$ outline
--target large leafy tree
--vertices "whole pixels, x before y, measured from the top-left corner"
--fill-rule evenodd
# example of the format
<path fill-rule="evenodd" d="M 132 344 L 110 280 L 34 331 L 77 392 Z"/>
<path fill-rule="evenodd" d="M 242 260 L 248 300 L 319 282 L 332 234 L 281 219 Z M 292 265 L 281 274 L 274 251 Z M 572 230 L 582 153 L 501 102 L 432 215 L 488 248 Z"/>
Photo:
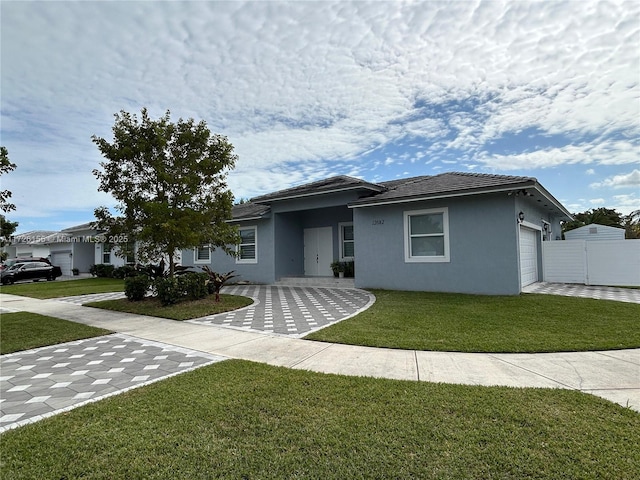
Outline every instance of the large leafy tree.
<path fill-rule="evenodd" d="M 114 217 L 106 206 L 95 210 L 98 226 L 113 236 L 129 242 L 136 241 L 138 246 L 137 253 L 141 261 L 156 261 L 163 257 L 168 258 L 171 276 L 175 270 L 175 254 L 180 250 L 205 245 L 222 248 L 231 254 L 229 246 L 239 243 L 237 229 L 226 222 L 231 216 L 233 197 L 226 184 L 227 173 L 235 166 L 237 157 L 233 152 L 233 147 L 224 136 L 211 133 L 204 121 L 196 122 L 192 119 L 171 122 L 169 110 L 158 120 L 150 119 L 147 109 L 142 109 L 141 116 L 122 111 L 115 115 L 112 143 L 95 135 L 91 138 L 107 161 L 101 163 L 102 170 L 92 171 L 100 183 L 99 190 L 109 193 L 115 198 L 118 215 Z"/>
<path fill-rule="evenodd" d="M 4 215 L 0 214 L 0 248 L 10 244 L 10 238 L 15 232 L 18 226 L 18 222 L 12 222 L 6 219 Z M 16 165 L 10 162 L 7 148 L 3 146 L 0 146 L 0 175 L 13 171 L 16 167 Z M 8 199 L 11 198 L 12 194 L 9 190 L 2 190 L 0 193 L 0 210 L 4 212 L 8 212 L 16 209 L 15 205 L 9 202 Z M 0 254 L 0 259 L 4 261 L 6 259 L 7 253 L 3 251 Z"/>

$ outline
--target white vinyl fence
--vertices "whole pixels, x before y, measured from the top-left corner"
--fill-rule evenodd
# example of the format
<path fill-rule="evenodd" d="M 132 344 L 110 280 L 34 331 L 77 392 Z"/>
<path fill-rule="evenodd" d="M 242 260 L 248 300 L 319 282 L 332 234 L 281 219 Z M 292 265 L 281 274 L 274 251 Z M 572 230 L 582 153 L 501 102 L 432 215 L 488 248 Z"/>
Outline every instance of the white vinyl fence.
<path fill-rule="evenodd" d="M 614 240 L 591 242 L 583 240 L 570 240 L 543 242 L 543 278 L 545 282 L 572 283 L 591 285 L 626 286 L 640 286 L 640 239 L 634 240 Z"/>

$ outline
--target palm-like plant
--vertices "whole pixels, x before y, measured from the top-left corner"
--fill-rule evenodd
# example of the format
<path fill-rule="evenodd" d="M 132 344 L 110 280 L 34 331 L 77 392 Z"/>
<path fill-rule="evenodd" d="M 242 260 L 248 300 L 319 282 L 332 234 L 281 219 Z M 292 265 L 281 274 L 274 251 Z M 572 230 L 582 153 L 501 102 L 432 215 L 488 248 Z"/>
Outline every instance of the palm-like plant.
<path fill-rule="evenodd" d="M 236 277 L 236 275 L 233 275 L 234 271 L 231 271 L 225 274 L 218 273 L 212 270 L 207 266 L 200 267 L 209 277 L 208 282 L 209 287 L 213 286 L 213 293 L 215 293 L 215 301 L 220 303 L 220 291 L 222 287 L 226 282 L 232 278 Z"/>

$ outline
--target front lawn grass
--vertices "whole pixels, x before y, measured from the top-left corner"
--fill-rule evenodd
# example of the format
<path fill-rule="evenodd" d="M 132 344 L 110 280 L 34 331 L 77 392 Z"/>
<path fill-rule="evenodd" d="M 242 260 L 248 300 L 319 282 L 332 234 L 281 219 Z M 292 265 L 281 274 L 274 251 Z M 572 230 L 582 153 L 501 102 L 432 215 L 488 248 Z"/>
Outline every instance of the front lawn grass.
<path fill-rule="evenodd" d="M 169 306 L 163 306 L 157 298 L 153 297 L 148 297 L 141 301 L 130 301 L 126 299 L 111 300 L 86 303 L 85 306 L 100 308 L 136 314 L 165 318 L 176 320 L 187 320 L 225 312 L 235 310 L 252 304 L 253 300 L 248 297 L 220 294 L 221 302 L 215 302 L 215 295 L 210 295 L 201 300 L 185 301 Z"/>
<path fill-rule="evenodd" d="M 356 316 L 306 336 L 307 339 L 329 342 L 404 349 L 473 352 L 547 352 L 604 350 L 640 347 L 640 305 L 620 302 L 548 295 L 527 294 L 518 296 L 483 296 L 422 292 L 408 292 L 373 290 L 377 300 L 372 307 Z"/>
<path fill-rule="evenodd" d="M 465 386 L 330 375 L 263 365 L 239 360 L 228 360 L 58 415 L 2 434 L 2 477 L 17 479 L 54 478 L 121 479 L 138 478 L 153 479 L 258 478 L 262 479 L 433 478 L 447 479 L 596 478 L 636 479 L 640 462 L 640 414 L 593 396 L 570 390 Z"/>
<path fill-rule="evenodd" d="M 56 298 L 63 297 L 99 293 L 120 292 L 124 291 L 124 280 L 120 279 L 102 278 L 88 278 L 83 279 L 64 281 L 53 281 L 49 282 L 43 281 L 38 282 L 22 283 L 11 285 L 2 285 L 0 288 L 0 293 L 10 294 L 42 299 Z"/>
<path fill-rule="evenodd" d="M 45 346 L 109 334 L 114 332 L 65 320 L 33 313 L 19 312 L 15 313 L 3 313 L 0 317 L 0 354 L 5 354 Z"/>

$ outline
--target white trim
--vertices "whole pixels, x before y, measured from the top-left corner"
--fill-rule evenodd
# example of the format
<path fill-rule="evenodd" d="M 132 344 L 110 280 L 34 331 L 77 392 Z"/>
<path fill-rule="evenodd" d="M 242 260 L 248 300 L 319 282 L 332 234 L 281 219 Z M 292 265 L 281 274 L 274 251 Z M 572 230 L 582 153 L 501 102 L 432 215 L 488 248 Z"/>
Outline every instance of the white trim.
<path fill-rule="evenodd" d="M 254 247 L 255 257 L 250 259 L 241 259 L 239 255 L 242 243 L 236 246 L 236 252 L 239 254 L 236 258 L 236 264 L 258 264 L 258 231 L 257 226 L 253 225 L 254 226 L 243 226 L 238 228 L 239 232 L 243 230 L 254 230 L 254 244 L 253 242 Z M 246 245 L 252 245 L 247 243 Z"/>
<path fill-rule="evenodd" d="M 224 221 L 227 223 L 238 223 L 247 221 L 262 220 L 266 218 L 268 218 L 268 216 L 256 216 L 254 217 L 243 217 L 235 219 L 234 218 L 227 220 Z"/>
<path fill-rule="evenodd" d="M 542 227 L 540 225 L 526 221 L 526 220 L 523 221 L 518 224 L 520 225 L 533 230 L 542 231 Z"/>
<path fill-rule="evenodd" d="M 211 250 L 209 245 L 202 245 L 204 246 L 193 248 L 194 254 L 194 264 L 209 264 L 211 261 Z M 198 250 L 200 249 L 207 249 L 209 254 L 207 259 L 198 259 Z"/>
<path fill-rule="evenodd" d="M 348 226 L 353 227 L 353 222 L 338 222 L 339 232 L 339 253 L 340 261 L 353 261 L 355 256 L 347 256 L 349 257 L 344 256 L 344 244 L 343 231 L 343 227 Z M 355 248 L 355 235 L 353 240 L 346 240 L 353 243 Z"/>
<path fill-rule="evenodd" d="M 405 263 L 423 263 L 450 262 L 449 231 L 448 207 L 441 207 L 441 208 L 407 211 L 403 212 L 404 222 L 404 231 L 403 231 L 405 251 Z M 429 214 L 442 214 L 443 218 L 443 231 L 442 235 L 444 240 L 444 255 L 436 256 L 411 256 L 410 216 L 428 215 Z"/>

